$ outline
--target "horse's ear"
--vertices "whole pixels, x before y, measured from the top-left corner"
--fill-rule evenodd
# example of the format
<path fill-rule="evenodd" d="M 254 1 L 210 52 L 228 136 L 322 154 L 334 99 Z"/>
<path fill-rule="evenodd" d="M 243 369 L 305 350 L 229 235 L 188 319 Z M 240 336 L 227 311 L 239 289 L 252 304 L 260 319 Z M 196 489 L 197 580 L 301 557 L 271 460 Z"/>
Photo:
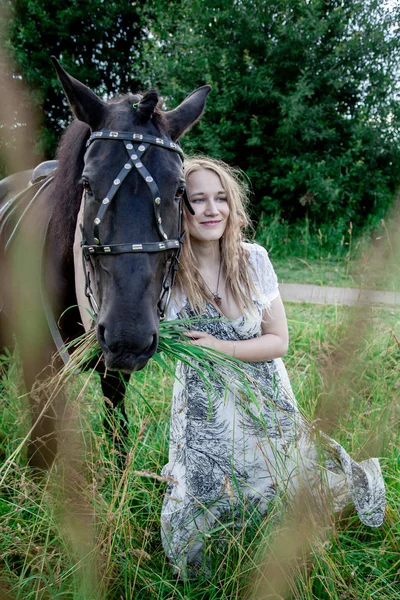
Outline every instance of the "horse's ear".
<path fill-rule="evenodd" d="M 164 113 L 168 131 L 175 142 L 185 131 L 199 119 L 204 109 L 207 96 L 211 90 L 211 86 L 205 85 L 192 92 L 176 109 Z"/>
<path fill-rule="evenodd" d="M 56 58 L 53 55 L 51 58 L 59 79 L 74 115 L 77 119 L 84 122 L 93 129 L 97 128 L 101 122 L 105 112 L 106 104 L 93 92 L 86 86 L 68 74 L 61 66 Z"/>

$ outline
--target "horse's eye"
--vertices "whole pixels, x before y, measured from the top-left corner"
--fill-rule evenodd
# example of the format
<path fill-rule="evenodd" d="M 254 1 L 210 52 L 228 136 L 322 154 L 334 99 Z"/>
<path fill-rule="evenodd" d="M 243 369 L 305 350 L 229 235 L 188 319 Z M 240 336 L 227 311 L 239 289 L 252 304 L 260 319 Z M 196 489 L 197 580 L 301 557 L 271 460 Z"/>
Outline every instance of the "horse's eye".
<path fill-rule="evenodd" d="M 176 194 L 176 198 L 182 198 L 186 190 L 186 188 L 185 186 L 181 186 L 177 189 Z"/>
<path fill-rule="evenodd" d="M 92 192 L 90 184 L 88 180 L 84 178 L 82 178 L 82 182 L 84 191 L 87 192 Z"/>

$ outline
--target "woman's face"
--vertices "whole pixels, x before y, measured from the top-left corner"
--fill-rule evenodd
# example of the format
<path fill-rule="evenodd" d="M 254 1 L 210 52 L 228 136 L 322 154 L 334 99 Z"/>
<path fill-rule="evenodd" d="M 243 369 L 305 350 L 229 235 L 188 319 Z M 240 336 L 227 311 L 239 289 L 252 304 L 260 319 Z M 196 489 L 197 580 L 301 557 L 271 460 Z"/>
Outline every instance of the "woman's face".
<path fill-rule="evenodd" d="M 214 172 L 208 169 L 203 169 L 192 172 L 186 180 L 188 197 L 190 203 L 195 213 L 193 216 L 186 210 L 186 219 L 189 233 L 192 239 L 201 242 L 211 242 L 218 241 L 224 233 L 228 221 L 230 210 L 226 191 L 224 190 L 219 176 Z"/>

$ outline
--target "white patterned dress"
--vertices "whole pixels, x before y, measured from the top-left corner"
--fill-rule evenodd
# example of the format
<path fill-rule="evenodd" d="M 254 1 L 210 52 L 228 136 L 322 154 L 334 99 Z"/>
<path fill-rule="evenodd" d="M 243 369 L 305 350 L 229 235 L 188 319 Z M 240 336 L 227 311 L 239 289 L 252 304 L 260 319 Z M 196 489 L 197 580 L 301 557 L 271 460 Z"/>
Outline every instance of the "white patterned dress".
<path fill-rule="evenodd" d="M 291 497 L 305 481 L 309 484 L 316 499 L 321 498 L 321 489 L 328 490 L 334 510 L 339 510 L 352 501 L 362 522 L 373 527 L 381 525 L 385 510 L 385 490 L 378 460 L 373 458 L 356 464 L 339 444 L 323 435 L 324 452 L 317 448 L 310 428 L 300 414 L 282 360 L 276 359 L 260 363 L 243 363 L 255 394 L 246 396 L 240 386 L 231 381 L 226 385 L 216 378 L 212 392 L 195 369 L 178 362 L 173 392 L 170 434 L 169 461 L 161 473 L 171 478 L 163 504 L 161 518 L 163 547 L 177 574 L 184 578 L 204 567 L 204 536 L 228 515 L 232 519 L 232 507 L 244 501 L 265 513 L 271 499 L 277 495 Z M 207 303 L 205 314 L 190 328 L 207 332 L 220 339 L 231 340 L 245 340 L 261 335 L 262 313 L 279 294 L 277 279 L 266 250 L 257 244 L 244 244 L 249 252 L 249 268 L 259 295 L 254 297 L 256 315 L 229 320 L 221 315 L 211 303 Z M 184 296 L 173 300 L 169 309 L 168 319 L 195 317 Z"/>

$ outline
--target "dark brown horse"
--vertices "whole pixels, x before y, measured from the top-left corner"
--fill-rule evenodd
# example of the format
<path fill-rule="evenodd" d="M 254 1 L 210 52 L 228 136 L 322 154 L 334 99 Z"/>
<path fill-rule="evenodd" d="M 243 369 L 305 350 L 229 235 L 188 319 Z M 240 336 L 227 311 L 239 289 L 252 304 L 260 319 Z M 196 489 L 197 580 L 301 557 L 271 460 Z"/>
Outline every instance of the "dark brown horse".
<path fill-rule="evenodd" d="M 91 302 L 98 340 L 104 357 L 102 380 L 103 393 L 115 406 L 122 400 L 130 373 L 143 367 L 157 350 L 159 322 L 171 285 L 181 242 L 180 224 L 184 186 L 182 154 L 177 139 L 201 116 L 210 87 L 205 86 L 193 92 L 174 111 L 160 111 L 158 94 L 151 90 L 143 96 L 128 94 L 105 103 L 84 85 L 69 76 L 54 59 L 57 72 L 75 118 L 64 134 L 57 153 L 58 164 L 54 172 L 16 195 L 15 186 L 23 189 L 29 179 L 29 172 L 0 182 L 0 344 L 7 345 L 6 333 L 15 332 L 19 343 L 26 385 L 30 390 L 39 374 L 46 375 L 57 345 L 60 354 L 66 356 L 64 345 L 83 333 L 75 286 L 75 268 L 73 248 L 78 216 L 82 215 L 81 232 L 82 262 L 86 279 L 85 291 Z M 42 467 L 50 465 L 56 452 L 55 428 L 58 417 L 53 406 L 43 411 L 43 402 L 32 401 L 34 428 L 28 452 L 31 465 Z M 30 312 L 34 305 L 35 332 L 41 331 L 39 347 L 35 335 L 25 333 L 31 329 Z M 18 260 L 36 274 L 33 279 L 26 271 L 13 268 Z M 111 370 L 120 370 L 126 375 L 121 379 L 107 374 Z M 27 249 L 27 239 L 33 241 Z"/>

